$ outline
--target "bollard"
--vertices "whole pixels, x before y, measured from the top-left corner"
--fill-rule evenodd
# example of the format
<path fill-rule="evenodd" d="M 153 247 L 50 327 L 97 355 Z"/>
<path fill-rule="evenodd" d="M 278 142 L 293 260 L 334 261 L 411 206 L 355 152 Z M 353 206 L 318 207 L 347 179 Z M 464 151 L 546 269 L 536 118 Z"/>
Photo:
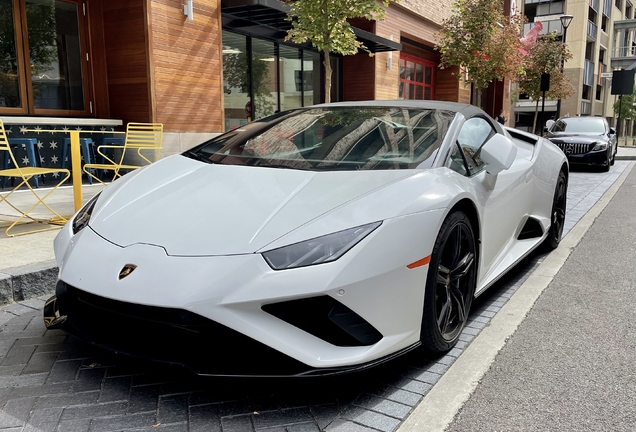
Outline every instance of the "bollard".
<path fill-rule="evenodd" d="M 71 149 L 70 156 L 71 154 L 72 179 L 74 199 L 74 204 L 75 212 L 79 211 L 82 206 L 82 173 L 81 162 L 80 139 L 79 131 L 70 131 L 70 145 Z"/>

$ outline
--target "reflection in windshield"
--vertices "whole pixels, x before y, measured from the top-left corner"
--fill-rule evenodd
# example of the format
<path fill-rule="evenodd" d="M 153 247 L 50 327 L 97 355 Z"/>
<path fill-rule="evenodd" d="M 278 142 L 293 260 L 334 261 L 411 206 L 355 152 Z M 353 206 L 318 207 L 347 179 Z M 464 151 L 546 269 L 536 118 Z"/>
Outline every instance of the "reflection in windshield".
<path fill-rule="evenodd" d="M 279 167 L 304 170 L 357 170 L 427 168 L 431 166 L 448 127 L 454 117 L 455 112 L 431 109 L 414 109 L 395 107 L 334 107 L 330 108 L 303 109 L 277 114 L 247 125 L 211 140 L 194 150 L 213 163 L 240 165 Z"/>
<path fill-rule="evenodd" d="M 602 118 L 588 117 L 580 117 L 578 118 L 563 118 L 554 123 L 550 131 L 554 133 L 562 132 L 571 133 L 595 133 L 602 134 L 606 132 L 604 122 Z"/>

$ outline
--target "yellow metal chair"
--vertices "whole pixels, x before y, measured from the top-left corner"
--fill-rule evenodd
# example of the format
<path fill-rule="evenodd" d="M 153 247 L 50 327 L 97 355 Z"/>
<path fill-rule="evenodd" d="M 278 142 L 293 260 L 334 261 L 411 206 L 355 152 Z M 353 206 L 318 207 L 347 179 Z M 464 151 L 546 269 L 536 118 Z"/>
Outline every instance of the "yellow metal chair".
<path fill-rule="evenodd" d="M 103 163 L 86 164 L 82 167 L 85 173 L 102 183 L 105 183 L 94 174 L 99 170 L 114 171 L 113 181 L 122 176 L 121 171 L 126 171 L 140 168 L 145 165 L 154 162 L 149 159 L 149 152 L 154 152 L 155 159 L 162 147 L 163 129 L 163 124 L 159 123 L 128 123 L 123 147 L 120 145 L 101 145 L 97 147 L 97 153 L 107 162 Z M 106 149 L 113 150 L 113 153 L 121 152 L 120 156 L 108 156 L 105 152 Z M 134 164 L 126 161 L 127 159 L 137 158 Z M 136 150 L 136 155 L 130 155 L 130 152 Z"/>
<path fill-rule="evenodd" d="M 45 201 L 56 189 L 69 179 L 71 171 L 61 168 L 27 167 L 20 167 L 12 152 L 11 146 L 7 138 L 3 122 L 0 119 L 0 153 L 2 158 L 4 156 L 3 152 L 8 152 L 9 158 L 14 167 L 0 170 L 0 178 L 13 177 L 21 180 L 17 186 L 7 193 L 0 193 L 0 206 L 4 203 L 13 209 L 18 213 L 16 220 L 6 220 L 2 219 L 1 221 L 9 224 L 6 230 L 6 235 L 10 237 L 55 229 L 59 228 L 49 226 L 45 228 L 23 231 L 14 234 L 10 231 L 19 224 L 31 223 L 51 225 L 62 225 L 67 222 L 68 218 L 61 215 L 51 208 Z M 62 180 L 41 196 L 36 192 L 30 184 L 29 180 L 36 176 L 56 173 L 62 175 Z M 36 198 L 36 202 L 26 211 L 21 210 L 9 200 L 14 193 L 23 186 L 26 186 Z M 38 219 L 29 214 L 39 205 L 44 206 L 54 215 L 52 219 Z"/>

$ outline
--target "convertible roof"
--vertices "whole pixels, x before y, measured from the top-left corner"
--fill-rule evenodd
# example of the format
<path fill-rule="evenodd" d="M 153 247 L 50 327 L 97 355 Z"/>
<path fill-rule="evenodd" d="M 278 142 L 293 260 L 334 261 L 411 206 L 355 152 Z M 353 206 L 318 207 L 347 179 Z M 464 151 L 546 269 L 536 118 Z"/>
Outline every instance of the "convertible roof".
<path fill-rule="evenodd" d="M 445 110 L 455 112 L 460 112 L 466 117 L 470 117 L 478 114 L 485 115 L 484 111 L 477 107 L 472 105 L 453 102 L 423 100 L 370 100 L 366 101 L 359 101 L 341 102 L 326 104 L 315 105 L 307 108 L 322 107 L 398 107 L 422 109 L 432 109 Z"/>

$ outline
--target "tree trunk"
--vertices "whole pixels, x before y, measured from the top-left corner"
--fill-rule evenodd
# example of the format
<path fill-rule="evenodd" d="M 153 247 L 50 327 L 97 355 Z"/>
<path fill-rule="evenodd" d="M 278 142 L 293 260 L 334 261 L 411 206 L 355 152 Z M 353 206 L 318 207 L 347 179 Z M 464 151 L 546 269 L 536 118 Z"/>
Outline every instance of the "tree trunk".
<path fill-rule="evenodd" d="M 323 64 L 325 69 L 325 85 L 324 89 L 325 93 L 325 103 L 331 103 L 331 88 L 332 70 L 330 62 L 330 52 L 327 48 L 323 51 L 324 55 L 324 60 Z"/>
<path fill-rule="evenodd" d="M 533 126 L 531 133 L 535 134 L 536 132 L 536 127 L 538 115 L 538 110 L 539 100 L 537 99 L 535 107 L 535 113 L 534 117 Z"/>

